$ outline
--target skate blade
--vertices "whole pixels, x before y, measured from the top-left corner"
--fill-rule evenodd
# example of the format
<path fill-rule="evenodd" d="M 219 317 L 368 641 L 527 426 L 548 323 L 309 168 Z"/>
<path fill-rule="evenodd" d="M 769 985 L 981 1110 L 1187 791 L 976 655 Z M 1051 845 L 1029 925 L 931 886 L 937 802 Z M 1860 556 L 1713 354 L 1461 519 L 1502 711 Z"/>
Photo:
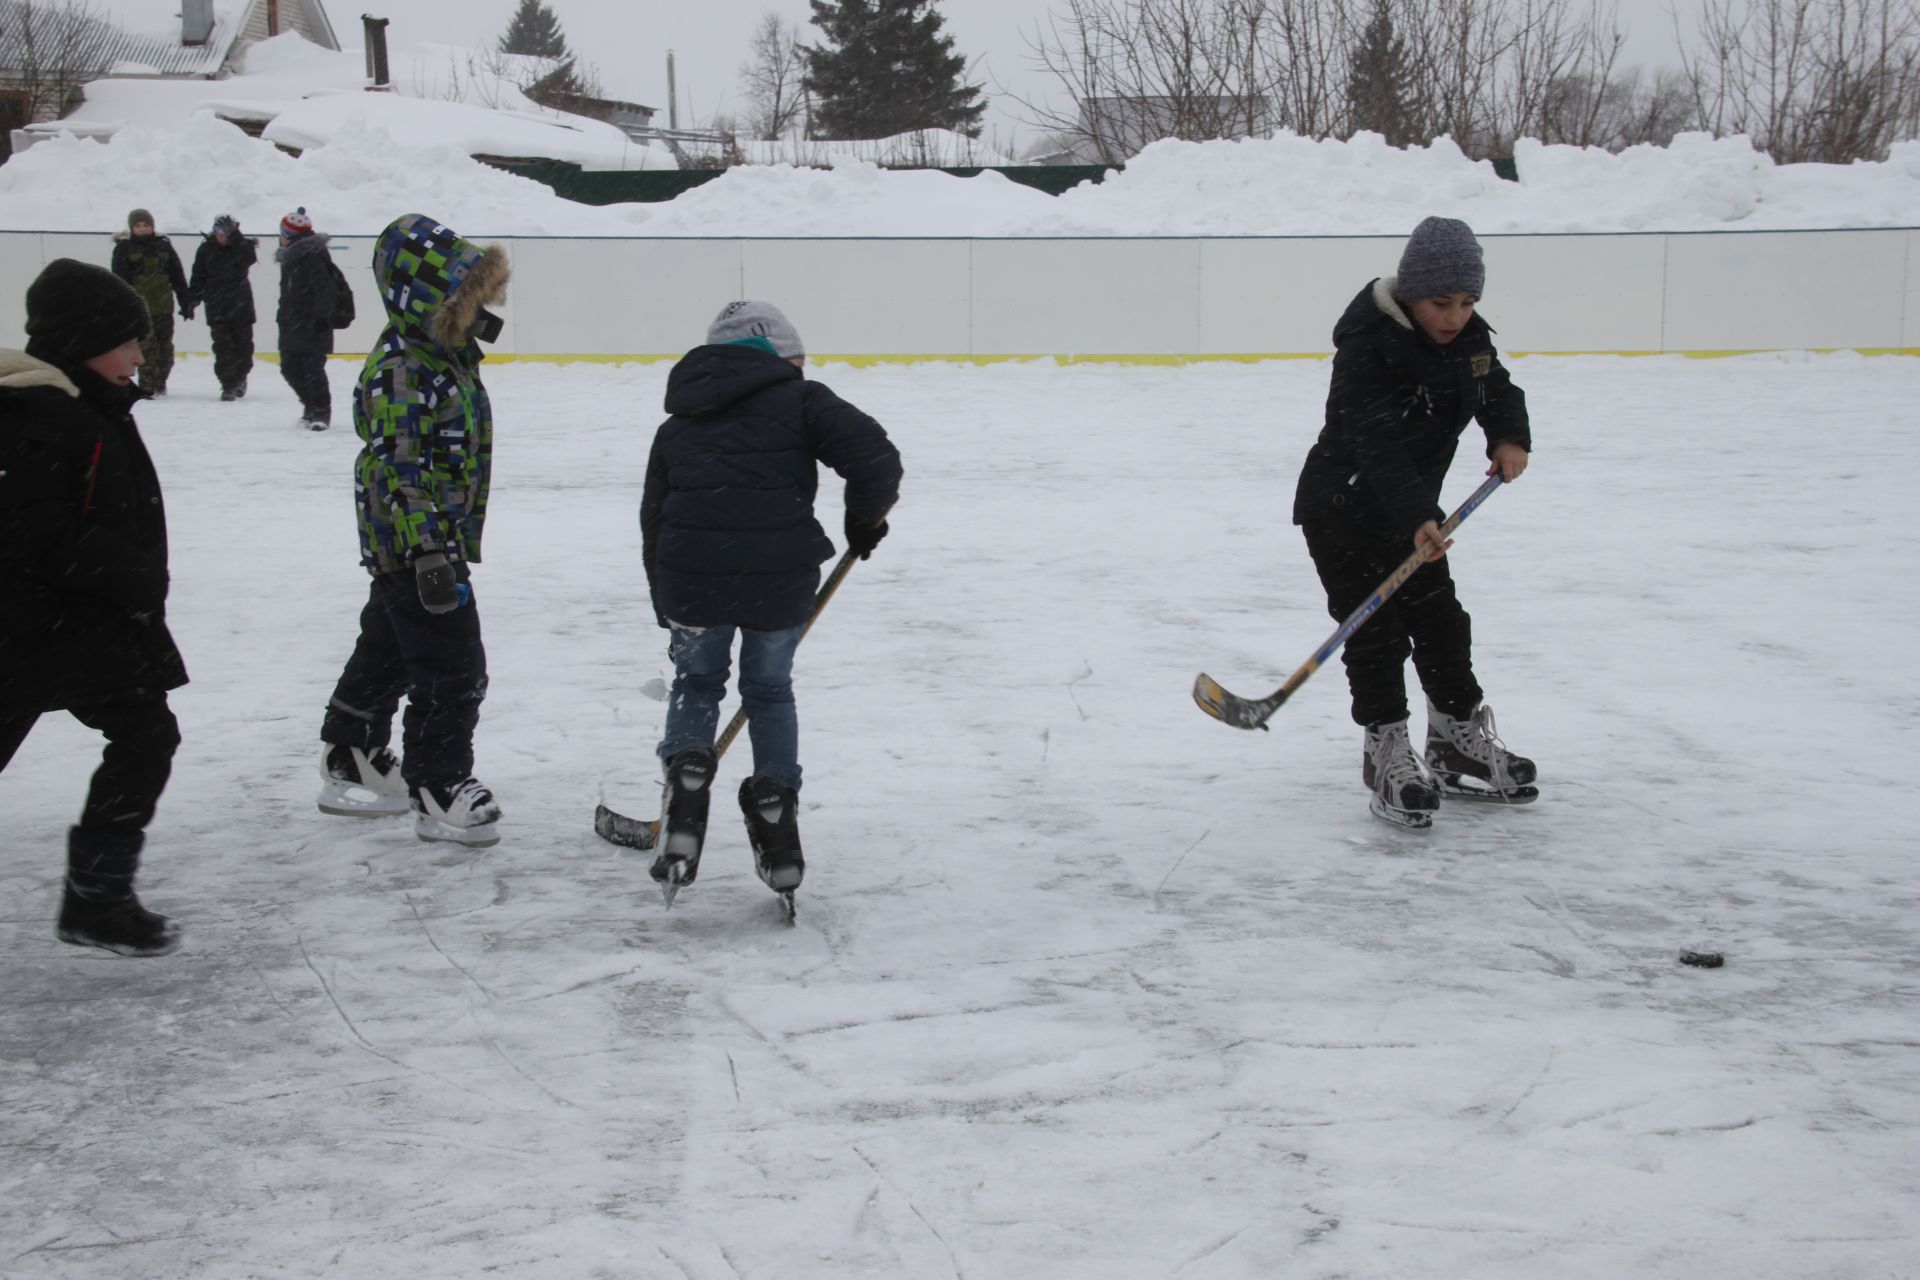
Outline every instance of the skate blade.
<path fill-rule="evenodd" d="M 1540 792 L 1537 786 L 1525 784 L 1502 790 L 1469 776 L 1456 774 L 1435 774 L 1443 798 L 1487 804 L 1523 805 L 1532 803 L 1539 798 Z"/>
<path fill-rule="evenodd" d="M 423 842 L 441 842 L 458 844 L 474 848 L 491 848 L 501 841 L 495 824 L 491 823 L 469 827 L 457 827 L 434 818 L 416 817 L 416 837 Z"/>
<path fill-rule="evenodd" d="M 175 924 L 167 930 L 155 946 L 143 947 L 101 939 L 77 930 L 60 928 L 56 934 L 58 940 L 73 945 L 91 947 L 121 956 L 139 958 L 167 956 L 177 951 L 183 939 L 183 931 Z"/>
<path fill-rule="evenodd" d="M 680 891 L 688 882 L 686 861 L 678 858 L 669 864 L 665 877 L 659 880 L 665 908 L 671 910 Z"/>
<path fill-rule="evenodd" d="M 1399 810 L 1388 806 L 1377 797 L 1372 797 L 1369 804 L 1370 813 L 1377 818 L 1402 829 L 1423 831 L 1431 829 L 1434 815 L 1428 811 Z"/>
<path fill-rule="evenodd" d="M 372 818 L 402 815 L 412 810 L 409 797 L 384 795 L 362 789 L 354 789 L 364 791 L 371 799 L 363 800 L 356 797 L 351 790 L 324 790 L 316 803 L 320 812 L 333 816 Z"/>
<path fill-rule="evenodd" d="M 790 927 L 797 925 L 797 908 L 792 888 L 779 892 L 779 899 L 783 922 Z"/>

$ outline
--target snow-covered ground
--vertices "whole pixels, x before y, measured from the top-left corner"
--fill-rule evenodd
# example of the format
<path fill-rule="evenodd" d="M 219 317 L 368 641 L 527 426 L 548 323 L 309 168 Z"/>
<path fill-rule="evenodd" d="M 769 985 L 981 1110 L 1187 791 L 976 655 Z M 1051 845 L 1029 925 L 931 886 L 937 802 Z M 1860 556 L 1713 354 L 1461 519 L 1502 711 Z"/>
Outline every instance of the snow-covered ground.
<path fill-rule="evenodd" d="M 136 963 L 52 940 L 62 844 L 99 744 L 67 718 L 47 717 L 0 780 L 0 1272 L 10 1280 L 316 1277 L 1408 1277 L 1805 1280 L 1916 1274 L 1920 1140 L 1911 782 L 1919 765 L 1909 507 L 1920 362 L 1831 357 L 1521 359 L 1538 426 L 1534 467 L 1465 526 L 1453 555 L 1504 736 L 1541 763 L 1545 798 L 1524 811 L 1447 810 L 1431 834 L 1399 833 L 1368 817 L 1339 670 L 1318 674 L 1262 735 L 1205 719 L 1187 697 L 1199 669 L 1243 693 L 1269 691 L 1331 630 L 1287 504 L 1325 392 L 1321 361 L 1162 369 L 1037 365 L 814 370 L 889 426 L 909 465 L 893 536 L 852 575 L 799 657 L 810 869 L 797 929 L 782 928 L 726 799 L 747 761 L 730 754 L 702 879 L 665 913 L 639 859 L 592 837 L 596 800 L 648 815 L 664 647 L 642 596 L 634 511 L 666 367 L 503 365 L 488 374 L 501 428 L 486 561 L 477 574 L 493 675 L 478 764 L 505 804 L 504 843 L 484 853 L 419 844 L 405 822 L 328 819 L 314 811 L 316 729 L 366 588 L 353 552 L 350 431 L 304 435 L 271 367 L 244 403 L 219 405 L 207 360 L 184 360 L 169 399 L 140 411 L 169 494 L 176 630 L 195 680 L 175 698 L 186 738 L 152 835 L 142 891 L 190 931 L 179 956 Z M 1683 946 L 1724 950 L 1724 970 L 1679 968 Z"/>

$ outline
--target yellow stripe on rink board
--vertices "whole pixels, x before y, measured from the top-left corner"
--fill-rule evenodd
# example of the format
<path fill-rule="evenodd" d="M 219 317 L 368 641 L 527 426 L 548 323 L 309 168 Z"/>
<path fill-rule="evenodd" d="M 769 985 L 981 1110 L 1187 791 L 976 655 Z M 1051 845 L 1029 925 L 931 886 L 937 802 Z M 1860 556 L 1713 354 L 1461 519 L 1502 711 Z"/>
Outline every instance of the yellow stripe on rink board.
<path fill-rule="evenodd" d="M 809 363 L 863 367 L 933 363 L 982 365 L 1049 362 L 1059 365 L 1104 364 L 1150 367 L 1172 367 L 1212 363 L 1257 363 L 1279 360 L 1329 360 L 1332 352 L 1271 352 L 1263 353 L 1171 354 L 901 354 L 867 355 L 809 354 Z M 1507 358 L 1540 358 L 1593 356 L 1640 357 L 1679 356 L 1691 359 L 1713 359 L 1772 354 L 1832 354 L 1849 352 L 1864 356 L 1920 356 L 1920 347 L 1877 347 L 1865 348 L 1722 349 L 1671 351 L 1646 350 L 1510 351 L 1503 353 Z M 488 352 L 486 364 L 653 364 L 679 361 L 685 353 L 594 354 L 590 353 L 527 354 Z M 367 352 L 333 352 L 331 360 L 363 362 Z M 278 364 L 278 352 L 256 352 L 255 361 Z M 179 356 L 210 356 L 210 352 L 180 351 Z"/>

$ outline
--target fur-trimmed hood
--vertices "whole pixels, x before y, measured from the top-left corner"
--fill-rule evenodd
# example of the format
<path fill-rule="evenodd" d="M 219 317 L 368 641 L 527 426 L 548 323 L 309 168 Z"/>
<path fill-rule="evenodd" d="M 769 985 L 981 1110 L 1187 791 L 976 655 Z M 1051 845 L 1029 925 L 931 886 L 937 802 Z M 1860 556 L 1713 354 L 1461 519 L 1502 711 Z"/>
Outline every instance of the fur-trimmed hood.
<path fill-rule="evenodd" d="M 322 254 L 330 252 L 330 237 L 327 233 L 313 232 L 278 246 L 275 251 L 275 262 L 284 263 L 315 254 Z"/>
<path fill-rule="evenodd" d="M 1395 295 L 1397 279 L 1393 274 L 1375 279 L 1355 296 L 1336 324 L 1333 333 L 1334 346 L 1338 347 L 1343 340 L 1370 327 L 1389 324 L 1395 329 L 1405 331 L 1424 341 L 1430 341 L 1416 326 L 1410 314 Z M 1462 333 L 1492 334 L 1493 330 L 1477 310 L 1469 319 Z"/>
<path fill-rule="evenodd" d="M 464 349 L 481 310 L 504 299 L 510 271 L 505 249 L 497 245 L 483 246 L 467 240 L 425 214 L 407 214 L 397 219 L 378 237 L 373 266 L 376 283 L 393 328 L 409 343 L 430 345 L 449 355 Z"/>
<path fill-rule="evenodd" d="M 21 350 L 0 349 L 0 390 L 20 391 L 43 387 L 56 388 L 75 398 L 80 396 L 80 390 L 62 370 Z"/>

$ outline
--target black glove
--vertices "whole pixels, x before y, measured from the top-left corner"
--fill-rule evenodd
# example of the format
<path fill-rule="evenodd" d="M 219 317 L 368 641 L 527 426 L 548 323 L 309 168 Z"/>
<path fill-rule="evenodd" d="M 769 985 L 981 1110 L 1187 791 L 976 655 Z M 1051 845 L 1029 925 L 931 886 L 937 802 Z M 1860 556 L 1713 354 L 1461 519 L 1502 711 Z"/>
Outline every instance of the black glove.
<path fill-rule="evenodd" d="M 849 550 L 859 553 L 860 560 L 870 559 L 872 552 L 890 531 L 884 518 L 877 524 L 869 524 L 859 520 L 849 511 L 845 516 L 844 531 Z"/>
<path fill-rule="evenodd" d="M 187 302 L 181 306 L 180 313 L 183 319 L 190 321 L 193 320 L 196 308 L 195 304 L 191 302 Z"/>
<path fill-rule="evenodd" d="M 460 605 L 460 596 L 455 569 L 444 553 L 434 552 L 416 556 L 413 562 L 418 592 L 422 604 L 429 613 L 442 614 L 452 611 Z"/>

